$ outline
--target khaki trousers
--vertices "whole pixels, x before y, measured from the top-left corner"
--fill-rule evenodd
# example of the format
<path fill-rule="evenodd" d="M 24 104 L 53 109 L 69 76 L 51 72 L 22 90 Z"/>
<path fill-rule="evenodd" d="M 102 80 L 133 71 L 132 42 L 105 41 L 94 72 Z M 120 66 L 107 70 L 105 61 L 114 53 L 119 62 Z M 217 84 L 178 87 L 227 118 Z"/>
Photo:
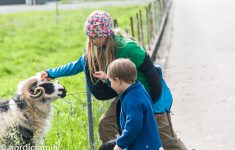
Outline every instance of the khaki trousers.
<path fill-rule="evenodd" d="M 178 138 L 173 128 L 171 120 L 171 117 L 169 113 L 162 113 L 164 114 L 156 115 L 155 114 L 156 121 L 157 119 L 159 133 L 163 148 L 166 150 L 187 150 L 185 146 L 182 141 Z M 99 121 L 99 125 L 98 129 L 100 140 L 104 143 L 108 142 L 108 141 L 116 139 L 119 135 L 118 134 L 118 129 L 116 117 L 116 107 L 118 99 L 117 98 L 113 100 L 108 108 L 104 114 L 103 113 Z"/>
<path fill-rule="evenodd" d="M 115 98 L 111 103 L 109 107 L 108 108 L 105 113 L 103 113 L 99 120 L 98 133 L 99 131 L 99 137 L 103 144 L 104 143 L 105 143 L 111 140 L 112 140 L 116 139 L 119 135 L 118 132 L 118 128 L 116 116 L 116 108 L 118 100 L 118 98 Z"/>

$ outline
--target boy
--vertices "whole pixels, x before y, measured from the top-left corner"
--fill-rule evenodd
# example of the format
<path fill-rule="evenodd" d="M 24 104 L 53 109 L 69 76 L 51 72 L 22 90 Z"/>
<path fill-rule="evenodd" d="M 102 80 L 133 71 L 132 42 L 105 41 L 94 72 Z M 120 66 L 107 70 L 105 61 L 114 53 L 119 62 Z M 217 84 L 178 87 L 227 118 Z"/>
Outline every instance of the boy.
<path fill-rule="evenodd" d="M 135 65 L 129 59 L 125 59 L 121 58 L 122 59 L 117 59 L 112 62 L 108 67 L 107 71 L 107 75 L 101 71 L 94 73 L 94 77 L 99 78 L 106 81 L 111 83 L 111 87 L 119 94 L 119 98 L 121 101 L 121 108 L 120 121 L 122 133 L 116 140 L 116 144 L 113 150 L 121 150 L 125 149 L 130 150 L 158 150 L 161 146 L 160 138 L 159 137 L 157 125 L 153 112 L 151 104 L 151 99 L 141 83 L 136 81 L 137 73 Z"/>

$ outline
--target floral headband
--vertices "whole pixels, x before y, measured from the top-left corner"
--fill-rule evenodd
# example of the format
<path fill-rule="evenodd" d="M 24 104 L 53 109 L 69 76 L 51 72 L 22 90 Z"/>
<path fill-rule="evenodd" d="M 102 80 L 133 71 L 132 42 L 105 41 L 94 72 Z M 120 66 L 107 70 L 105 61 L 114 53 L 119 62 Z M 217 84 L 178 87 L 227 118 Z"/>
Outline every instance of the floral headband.
<path fill-rule="evenodd" d="M 94 11 L 87 19 L 85 25 L 84 30 L 87 36 L 94 37 L 109 36 L 113 35 L 112 27 L 112 23 L 110 15 L 107 12 L 103 11 Z"/>

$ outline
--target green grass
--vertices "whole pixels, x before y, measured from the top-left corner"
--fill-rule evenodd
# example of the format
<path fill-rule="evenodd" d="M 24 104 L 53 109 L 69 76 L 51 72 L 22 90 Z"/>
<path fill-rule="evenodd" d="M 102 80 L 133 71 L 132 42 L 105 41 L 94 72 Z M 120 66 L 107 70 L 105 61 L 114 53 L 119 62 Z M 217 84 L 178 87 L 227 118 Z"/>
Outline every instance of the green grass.
<path fill-rule="evenodd" d="M 83 29 L 84 23 L 86 18 L 94 9 L 81 9 L 83 10 L 60 11 L 59 19 L 57 24 L 55 11 L 31 12 L 15 14 L 0 15 L 0 90 L 0 98 L 10 98 L 15 93 L 17 85 L 20 81 L 32 76 L 39 72 L 48 68 L 60 66 L 76 59 L 83 54 L 83 49 L 85 48 L 86 38 Z M 87 150 L 89 146 L 87 118 L 86 97 L 84 93 L 79 93 L 77 92 L 85 92 L 85 83 L 84 74 L 82 73 L 78 75 L 59 79 L 62 84 L 67 88 L 69 94 L 78 93 L 73 95 L 69 95 L 63 100 L 59 100 L 54 103 L 54 116 L 50 130 L 45 139 L 45 145 L 51 145 L 56 144 L 60 146 L 60 149 L 72 149 Z M 118 7 L 100 8 L 107 11 L 108 11 L 114 19 L 118 19 L 119 27 L 125 29 L 129 24 L 129 17 L 134 16 L 140 7 Z M 94 122 L 96 146 L 96 149 L 100 143 L 97 136 L 97 126 L 99 118 L 104 111 L 109 102 L 93 101 Z"/>

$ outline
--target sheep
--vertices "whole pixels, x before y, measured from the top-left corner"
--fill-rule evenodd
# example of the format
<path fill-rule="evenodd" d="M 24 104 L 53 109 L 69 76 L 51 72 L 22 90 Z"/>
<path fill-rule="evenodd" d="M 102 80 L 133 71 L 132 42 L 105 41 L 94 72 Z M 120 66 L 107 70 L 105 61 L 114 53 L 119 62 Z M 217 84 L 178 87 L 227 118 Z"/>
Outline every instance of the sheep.
<path fill-rule="evenodd" d="M 18 147 L 22 147 L 26 146 L 29 147 L 33 147 L 41 144 L 43 138 L 45 135 L 47 127 L 48 129 L 50 119 L 52 115 L 52 111 L 51 102 L 59 98 L 64 98 L 66 95 L 66 90 L 63 86 L 56 82 L 46 81 L 42 81 L 37 77 L 32 77 L 27 79 L 19 84 L 17 92 L 15 96 L 9 100 L 0 100 L 0 150 L 2 146 L 6 149 L 10 149 L 11 146 Z"/>

